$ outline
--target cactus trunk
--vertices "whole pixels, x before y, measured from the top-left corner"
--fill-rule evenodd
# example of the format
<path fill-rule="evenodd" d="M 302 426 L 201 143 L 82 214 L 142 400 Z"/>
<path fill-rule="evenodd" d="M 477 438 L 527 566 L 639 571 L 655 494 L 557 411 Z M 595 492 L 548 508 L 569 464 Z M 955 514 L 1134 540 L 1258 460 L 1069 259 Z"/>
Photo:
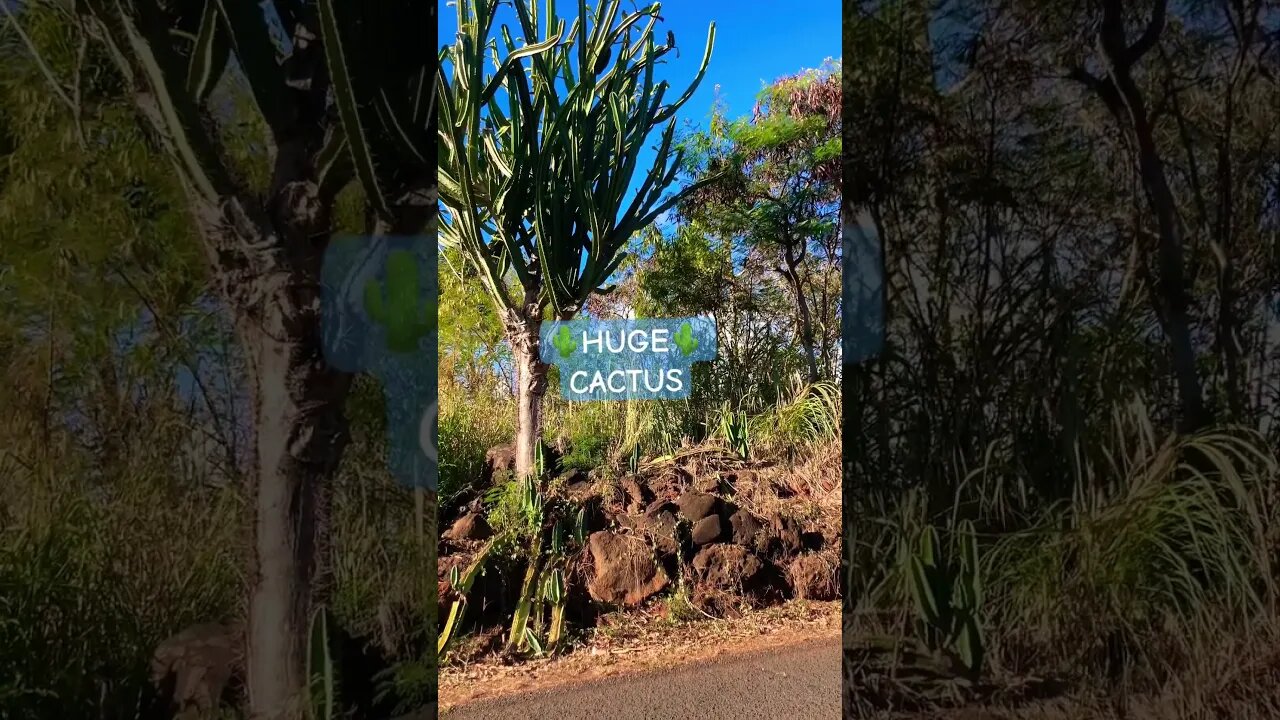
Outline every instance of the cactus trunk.
<path fill-rule="evenodd" d="M 535 602 L 536 596 L 540 588 L 541 566 L 542 530 L 538 529 L 530 555 L 530 559 L 522 585 L 508 640 L 508 649 L 522 649 L 526 644 L 525 630 Z"/>
<path fill-rule="evenodd" d="M 541 404 L 547 388 L 549 366 L 541 361 L 539 335 L 542 323 L 540 319 L 519 318 L 507 322 L 506 333 L 512 350 L 517 372 L 517 384 L 518 420 L 516 440 L 516 468 L 518 476 L 523 478 L 536 474 L 536 453 L 541 433 Z"/>
<path fill-rule="evenodd" d="M 336 372 L 321 362 L 320 335 L 316 324 L 309 325 L 313 331 L 280 338 L 258 329 L 242 329 L 251 358 L 258 371 L 255 381 L 254 424 L 257 429 L 256 444 L 254 547 L 256 564 L 249 606 L 248 691 L 255 718 L 300 718 L 300 705 L 306 685 L 306 640 L 321 527 L 321 493 L 339 464 L 345 437 L 343 406 L 350 384 L 350 375 Z M 286 314 L 276 308 L 267 314 Z"/>

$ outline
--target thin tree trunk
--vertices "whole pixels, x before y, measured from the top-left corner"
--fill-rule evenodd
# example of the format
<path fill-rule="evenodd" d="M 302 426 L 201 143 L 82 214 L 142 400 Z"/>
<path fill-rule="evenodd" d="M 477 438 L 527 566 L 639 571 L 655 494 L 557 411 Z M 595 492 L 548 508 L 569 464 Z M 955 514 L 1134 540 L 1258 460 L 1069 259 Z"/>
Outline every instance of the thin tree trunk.
<path fill-rule="evenodd" d="M 804 291 L 802 281 L 798 271 L 799 260 L 794 259 L 789 246 L 785 249 L 785 260 L 784 275 L 787 279 L 795 297 L 797 309 L 801 344 L 806 356 L 808 375 L 809 383 L 817 383 L 820 379 L 816 356 L 812 317 Z"/>
<path fill-rule="evenodd" d="M 337 469 L 348 438 L 344 407 L 353 376 L 330 367 L 323 355 L 319 274 L 329 225 L 329 204 L 318 197 L 313 182 L 282 182 L 267 212 L 239 197 L 227 197 L 216 207 L 196 201 L 195 215 L 205 237 L 221 293 L 236 318 L 236 329 L 247 360 L 254 432 L 249 480 L 254 513 L 246 649 L 246 686 L 251 720 L 296 720 L 304 716 L 307 683 L 306 654 L 313 581 L 320 569 L 321 545 L 325 535 L 324 490 Z"/>
<path fill-rule="evenodd" d="M 511 345 L 516 369 L 518 420 L 516 439 L 516 474 L 523 479 L 536 473 L 536 449 L 541 436 L 541 404 L 546 391 L 549 366 L 540 360 L 540 333 L 542 322 L 540 318 L 521 317 L 508 319 L 506 330 L 507 338 Z"/>
<path fill-rule="evenodd" d="M 1131 73 L 1133 66 L 1157 43 L 1165 23 L 1166 0 L 1157 0 L 1150 20 L 1141 37 L 1130 46 L 1126 38 L 1122 0 L 1107 0 L 1103 6 L 1103 16 L 1098 35 L 1098 46 L 1109 72 L 1103 80 L 1078 67 L 1071 75 L 1094 91 L 1106 105 L 1118 124 L 1134 140 L 1138 172 L 1148 204 L 1155 217 L 1157 232 L 1155 255 L 1157 271 L 1153 296 L 1157 318 L 1169 342 L 1181 409 L 1181 430 L 1190 433 L 1207 425 L 1212 419 L 1205 405 L 1191 332 L 1189 290 L 1183 256 L 1183 240 L 1175 202 L 1154 137 L 1154 130 L 1141 92 Z"/>
<path fill-rule="evenodd" d="M 254 719 L 299 718 L 303 716 L 306 683 L 305 666 L 307 629 L 312 605 L 311 587 L 318 568 L 318 545 L 321 535 L 321 491 L 337 469 L 346 440 L 346 424 L 342 409 L 350 386 L 350 376 L 331 369 L 323 362 L 319 332 L 306 332 L 278 339 L 256 327 L 242 328 L 254 370 L 254 425 L 256 429 L 253 530 L 255 565 L 249 607 L 247 653 L 248 692 Z"/>

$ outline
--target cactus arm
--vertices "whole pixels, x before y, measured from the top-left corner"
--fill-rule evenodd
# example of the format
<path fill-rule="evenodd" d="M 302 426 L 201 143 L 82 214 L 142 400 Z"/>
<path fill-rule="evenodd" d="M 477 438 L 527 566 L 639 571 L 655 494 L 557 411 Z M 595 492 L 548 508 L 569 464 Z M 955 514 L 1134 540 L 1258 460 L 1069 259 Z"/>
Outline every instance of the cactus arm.
<path fill-rule="evenodd" d="M 553 649 L 557 648 L 563 636 L 564 628 L 564 621 L 565 605 L 563 601 L 552 605 L 551 614 L 551 619 L 547 642 L 549 648 Z"/>
<path fill-rule="evenodd" d="M 243 0 L 216 0 L 238 61 L 242 68 L 255 101 L 274 137 L 278 139 L 292 121 L 285 103 L 287 88 L 284 74 L 261 7 L 256 3 Z"/>
<path fill-rule="evenodd" d="M 329 644 L 329 636 L 328 614 L 322 606 L 313 616 L 309 633 L 306 674 L 308 682 L 310 717 L 316 720 L 332 720 L 337 704 L 336 682 L 334 663 Z"/>
<path fill-rule="evenodd" d="M 315 159 L 316 179 L 324 197 L 333 197 L 351 180 L 353 168 L 345 134 L 340 124 L 335 124 L 327 130 L 325 141 Z"/>
<path fill-rule="evenodd" d="M 385 91 L 379 91 L 375 103 L 375 109 L 383 126 L 392 130 L 395 138 L 399 141 L 399 147 L 419 163 L 426 163 L 425 150 L 410 133 L 401 121 Z"/>
<path fill-rule="evenodd" d="M 220 159 L 213 150 L 200 122 L 194 101 L 185 91 L 186 77 L 185 68 L 167 41 L 167 30 L 158 26 L 158 9 L 153 0 L 141 0 L 136 3 L 139 25 L 118 0 L 113 3 L 116 12 L 108 13 L 103 0 L 90 4 L 108 34 L 114 29 L 121 33 L 147 82 L 155 101 L 156 111 L 153 121 L 164 138 L 184 177 L 205 200 L 215 202 L 229 190 L 230 182 Z"/>
<path fill-rule="evenodd" d="M 351 64 L 340 29 L 335 0 L 318 0 L 321 35 L 332 82 L 335 101 L 347 138 L 347 143 L 354 164 L 355 172 L 371 205 L 380 216 L 388 219 L 392 215 L 379 181 L 367 128 L 360 112 Z"/>
<path fill-rule="evenodd" d="M 215 0 L 206 0 L 189 61 L 186 84 L 186 90 L 195 100 L 198 105 L 205 102 L 226 67 L 231 48 L 230 39 L 224 26 Z"/>
<path fill-rule="evenodd" d="M 525 641 L 524 632 L 531 611 L 533 599 L 538 587 L 538 582 L 541 572 L 542 559 L 541 555 L 542 533 L 540 527 L 536 533 L 534 543 L 530 553 L 530 561 L 521 588 L 519 599 L 510 630 L 507 647 L 516 648 L 523 646 Z"/>
<path fill-rule="evenodd" d="M 706 46 L 699 70 L 695 78 L 682 96 L 674 103 L 663 108 L 654 119 L 654 124 L 659 124 L 671 119 L 674 115 L 692 96 L 704 77 L 709 66 L 715 39 L 716 30 L 714 21 L 709 27 Z"/>
<path fill-rule="evenodd" d="M 477 553 L 475 557 L 464 573 L 461 573 L 453 588 L 459 593 L 459 599 L 453 603 L 446 625 L 438 639 L 438 656 L 442 657 L 455 632 L 467 602 L 467 596 L 490 554 L 504 536 L 500 535 L 490 539 Z"/>

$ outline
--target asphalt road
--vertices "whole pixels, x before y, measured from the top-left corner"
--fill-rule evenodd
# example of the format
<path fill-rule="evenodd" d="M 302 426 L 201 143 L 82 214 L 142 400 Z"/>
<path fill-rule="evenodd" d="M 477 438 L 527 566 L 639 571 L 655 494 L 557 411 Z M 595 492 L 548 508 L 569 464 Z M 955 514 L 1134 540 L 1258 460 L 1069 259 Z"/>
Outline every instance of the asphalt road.
<path fill-rule="evenodd" d="M 638 673 L 474 702 L 445 712 L 442 720 L 746 720 L 838 720 L 841 706 L 841 648 L 839 635 L 829 639 L 771 650 L 735 655 L 664 671 Z"/>

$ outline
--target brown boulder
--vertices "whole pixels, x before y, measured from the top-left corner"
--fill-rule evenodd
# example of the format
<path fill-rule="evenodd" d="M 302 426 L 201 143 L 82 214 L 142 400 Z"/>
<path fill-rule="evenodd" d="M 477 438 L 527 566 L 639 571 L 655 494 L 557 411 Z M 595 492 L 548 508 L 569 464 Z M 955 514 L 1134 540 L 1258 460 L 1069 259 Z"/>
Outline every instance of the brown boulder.
<path fill-rule="evenodd" d="M 694 523 L 691 534 L 692 542 L 697 546 L 707 545 L 719 541 L 723 533 L 723 526 L 719 515 L 709 515 Z"/>
<path fill-rule="evenodd" d="M 211 623 L 191 626 L 161 643 L 154 652 L 151 662 L 151 680 L 169 699 L 170 709 L 178 713 L 210 713 L 220 706 L 231 679 L 241 665 L 242 651 L 240 627 Z"/>
<path fill-rule="evenodd" d="M 763 526 L 746 510 L 739 510 L 730 517 L 730 523 L 732 530 L 732 542 L 747 547 L 755 547 Z"/>
<path fill-rule="evenodd" d="M 691 490 L 684 493 L 676 502 L 682 516 L 691 522 L 695 523 L 716 512 L 719 499 L 712 495 Z"/>
<path fill-rule="evenodd" d="M 804 547 L 799 525 L 793 520 L 776 513 L 766 519 L 766 527 L 764 532 L 758 536 L 756 547 L 757 551 L 775 558 L 789 558 L 799 553 Z"/>
<path fill-rule="evenodd" d="M 757 580 L 764 570 L 764 564 L 754 553 L 738 545 L 724 544 L 713 544 L 702 548 L 693 559 L 692 564 L 697 580 L 702 584 L 712 589 L 740 594 L 745 590 L 755 585 Z"/>
<path fill-rule="evenodd" d="M 677 531 L 678 520 L 666 503 L 656 502 L 643 515 L 627 514 L 616 516 L 616 523 L 648 539 L 656 550 L 663 555 L 677 554 L 680 548 Z"/>
<path fill-rule="evenodd" d="M 795 597 L 818 601 L 836 600 L 839 596 L 837 584 L 837 569 L 831 562 L 816 554 L 805 554 L 796 557 L 788 567 L 788 577 Z"/>
<path fill-rule="evenodd" d="M 494 477 L 506 473 L 514 473 L 516 469 L 516 448 L 514 443 L 490 447 L 486 452 L 485 459 L 485 466 L 482 477 L 483 484 L 488 485 L 493 481 Z"/>
<path fill-rule="evenodd" d="M 458 542 L 483 540 L 492 536 L 493 532 L 483 515 L 477 512 L 471 512 L 458 519 L 443 535 L 444 539 Z"/>
<path fill-rule="evenodd" d="M 636 537 L 604 531 L 598 531 L 590 536 L 588 543 L 594 564 L 594 576 L 588 585 L 588 591 L 593 598 L 602 602 L 635 606 L 664 589 L 669 583 L 667 575 L 654 560 L 653 553 L 647 543 Z"/>
<path fill-rule="evenodd" d="M 621 480 L 620 485 L 629 500 L 629 507 L 636 511 L 646 507 L 654 497 L 651 491 L 645 487 L 634 477 L 628 476 Z"/>
<path fill-rule="evenodd" d="M 581 501 L 591 495 L 594 490 L 594 485 L 587 473 L 579 469 L 571 469 L 560 476 L 566 493 L 570 498 Z"/>

